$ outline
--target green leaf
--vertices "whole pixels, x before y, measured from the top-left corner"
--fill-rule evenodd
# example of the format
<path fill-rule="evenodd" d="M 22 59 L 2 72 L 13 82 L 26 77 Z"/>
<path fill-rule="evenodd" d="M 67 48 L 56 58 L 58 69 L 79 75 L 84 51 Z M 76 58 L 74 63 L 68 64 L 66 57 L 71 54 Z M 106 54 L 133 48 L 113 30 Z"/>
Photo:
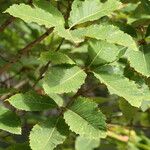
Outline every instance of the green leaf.
<path fill-rule="evenodd" d="M 145 111 L 150 108 L 150 92 L 149 87 L 145 82 L 141 85 L 143 86 L 140 86 L 140 87 L 143 92 L 145 96 L 145 98 L 142 103 L 141 108 L 142 111 Z"/>
<path fill-rule="evenodd" d="M 79 0 L 74 0 L 73 4 L 72 5 L 72 10 L 70 14 L 69 22 L 70 28 L 71 28 L 76 25 L 79 24 L 89 21 L 93 21 L 98 19 L 102 17 L 110 14 L 114 11 L 120 8 L 121 4 L 119 1 L 115 0 L 108 0 L 104 3 L 102 3 L 98 0 L 87 0 L 83 1 Z"/>
<path fill-rule="evenodd" d="M 99 40 L 103 40 L 109 43 L 116 44 L 123 46 L 124 46 L 133 50 L 138 51 L 138 50 L 137 46 L 135 42 L 131 36 L 127 34 L 122 31 L 117 27 L 112 25 L 93 25 L 83 28 L 81 28 L 73 30 L 65 29 L 62 27 L 56 27 L 55 29 L 55 33 L 56 31 L 58 35 L 66 39 L 67 40 L 71 41 L 75 43 L 79 43 L 83 42 L 86 37 L 89 38 L 93 38 Z"/>
<path fill-rule="evenodd" d="M 21 123 L 20 119 L 16 114 L 5 108 L 1 106 L 0 109 L 0 129 L 7 131 L 13 134 L 21 134 Z"/>
<path fill-rule="evenodd" d="M 55 118 L 50 118 L 44 123 L 35 125 L 30 133 L 30 145 L 32 149 L 33 150 L 53 150 L 57 145 L 62 144 L 65 140 L 68 134 L 69 129 L 68 128 L 64 121 L 61 117 L 53 117 Z"/>
<path fill-rule="evenodd" d="M 94 41 L 89 42 L 89 52 L 90 62 L 90 66 L 93 65 L 99 65 L 108 63 L 112 62 L 116 60 L 119 54 L 120 51 L 122 51 L 118 49 L 120 48 L 116 46 L 116 45 L 108 43 L 104 41 L 98 41 L 92 40 Z"/>
<path fill-rule="evenodd" d="M 150 35 L 150 23 L 147 28 L 145 37 L 149 37 Z"/>
<path fill-rule="evenodd" d="M 65 39 L 75 43 L 79 43 L 84 41 L 85 40 L 80 37 L 78 37 L 78 36 L 74 30 L 65 29 L 63 26 L 57 26 L 54 30 L 55 34 L 56 33 L 61 37 L 65 38 Z"/>
<path fill-rule="evenodd" d="M 137 85 L 132 81 L 131 81 L 127 78 L 122 75 L 114 73 L 113 70 L 113 68 L 110 68 L 108 71 L 108 67 L 111 67 L 109 66 L 104 66 L 106 67 L 101 67 L 95 70 L 94 73 L 95 77 L 99 79 L 101 83 L 104 83 L 107 87 L 110 93 L 112 94 L 116 94 L 121 97 L 125 98 L 131 105 L 136 107 L 140 107 L 144 98 L 149 98 L 141 91 L 143 90 L 138 89 Z"/>
<path fill-rule="evenodd" d="M 2 88 L 1 86 L 0 91 L 0 96 L 5 95 L 3 94 L 7 94 L 11 92 L 16 92 L 18 90 L 11 88 Z"/>
<path fill-rule="evenodd" d="M 64 117 L 66 122 L 70 127 L 70 129 L 81 136 L 82 136 L 93 139 L 105 138 L 106 136 L 106 127 L 105 118 L 104 116 L 98 108 L 97 104 L 90 99 L 85 98 L 81 97 L 77 99 L 76 99 L 72 105 L 68 108 L 67 109 L 65 113 L 64 112 Z"/>
<path fill-rule="evenodd" d="M 131 119 L 134 119 L 135 114 L 136 114 L 138 109 L 132 106 L 126 101 L 122 98 L 121 98 L 119 102 L 119 106 L 121 110 L 127 121 L 129 121 L 129 122 L 133 120 Z"/>
<path fill-rule="evenodd" d="M 62 25 L 64 24 L 64 20 L 62 16 L 58 10 L 50 3 L 45 1 L 40 1 L 42 2 L 37 2 L 35 6 L 33 7 L 32 7 L 28 5 L 22 4 L 24 3 L 17 5 L 19 4 L 15 4 L 11 6 L 4 12 L 6 12 L 13 16 L 21 19 L 28 23 L 32 23 L 32 22 L 36 23 L 40 25 L 44 25 L 48 28 L 58 25 Z"/>
<path fill-rule="evenodd" d="M 145 11 L 149 14 L 150 14 L 150 1 L 148 0 L 140 0 L 142 4 L 144 7 Z"/>
<path fill-rule="evenodd" d="M 13 144 L 6 149 L 4 150 L 31 150 L 31 149 L 28 144 L 29 143 L 23 143 L 19 144 L 21 143 L 15 143 L 17 144 Z"/>
<path fill-rule="evenodd" d="M 68 64 L 72 65 L 76 63 L 75 62 L 65 54 L 64 54 L 60 52 L 57 52 L 51 51 L 49 52 L 45 52 L 41 53 L 40 60 L 44 63 L 48 63 L 46 62 L 50 61 L 54 64 Z"/>
<path fill-rule="evenodd" d="M 142 102 L 141 109 L 143 112 L 144 112 L 150 108 L 150 100 L 145 100 Z"/>
<path fill-rule="evenodd" d="M 75 146 L 75 150 L 93 150 L 93 149 L 98 147 L 100 143 L 100 140 L 93 139 L 89 139 L 85 137 L 78 136 L 76 140 Z"/>
<path fill-rule="evenodd" d="M 43 87 L 46 93 L 56 93 L 58 94 L 70 92 L 76 92 L 84 82 L 85 78 L 86 78 L 86 74 L 83 70 L 76 66 L 72 67 L 51 67 L 46 74 L 43 80 Z"/>
<path fill-rule="evenodd" d="M 111 25 L 93 25 L 85 28 L 81 28 L 76 30 L 74 30 L 74 34 L 80 38 L 88 37 L 90 38 L 94 38 L 98 40 L 105 40 L 110 43 L 121 45 L 129 48 L 133 50 L 138 51 L 137 45 L 136 44 L 132 37 L 129 35 L 120 30 L 118 27 Z"/>
<path fill-rule="evenodd" d="M 64 102 L 63 98 L 59 95 L 54 93 L 50 93 L 50 91 L 46 91 L 47 93 L 46 94 L 55 101 L 58 106 L 60 107 L 64 106 Z"/>
<path fill-rule="evenodd" d="M 129 49 L 128 51 L 127 49 L 126 55 L 129 61 L 131 67 L 132 67 L 138 72 L 147 77 L 150 77 L 150 50 L 149 52 L 150 45 L 146 45 L 148 46 L 143 46 L 141 49 L 141 51 L 133 51 Z"/>
<path fill-rule="evenodd" d="M 16 94 L 8 99 L 8 100 L 12 106 L 13 106 L 18 109 L 28 111 L 41 111 L 43 110 L 57 107 L 56 103 L 50 98 L 48 96 L 40 95 L 32 91 L 33 92 L 28 92 L 24 94 L 22 93 Z"/>

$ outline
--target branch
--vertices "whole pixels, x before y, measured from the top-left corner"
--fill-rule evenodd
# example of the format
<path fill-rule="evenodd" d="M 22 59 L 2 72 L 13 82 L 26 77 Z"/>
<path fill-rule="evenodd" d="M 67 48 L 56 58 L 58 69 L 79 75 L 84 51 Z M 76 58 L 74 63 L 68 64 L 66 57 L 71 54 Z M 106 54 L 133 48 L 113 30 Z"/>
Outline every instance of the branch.
<path fill-rule="evenodd" d="M 122 142 L 126 142 L 124 143 L 128 142 L 129 138 L 128 136 L 124 135 L 119 135 L 113 132 L 109 131 L 107 132 L 107 136 L 109 136 L 109 137 L 117 140 Z"/>
<path fill-rule="evenodd" d="M 39 76 L 36 81 L 33 85 L 33 89 L 37 84 L 44 76 L 44 74 L 47 70 L 51 62 L 52 61 L 48 61 L 46 65 L 41 67 L 40 69 L 41 71 Z"/>
<path fill-rule="evenodd" d="M 82 95 L 83 89 L 83 85 L 79 88 L 81 89 L 77 89 L 79 90 L 71 97 L 70 98 L 68 102 L 66 103 L 65 107 L 61 107 L 60 109 L 60 113 L 59 116 L 63 115 L 67 109 L 66 108 L 70 107 L 75 100 L 80 96 Z"/>
<path fill-rule="evenodd" d="M 16 92 L 11 93 L 10 91 L 9 93 L 5 94 L 4 95 L 0 97 L 0 102 L 1 100 L 0 104 L 1 102 L 4 106 L 12 111 L 15 111 L 17 109 L 11 105 L 10 104 L 8 101 L 4 101 L 7 99 L 12 96 L 16 94 Z M 18 90 L 22 87 L 28 83 L 28 80 L 22 80 L 22 81 L 15 85 L 14 88 L 14 89 Z"/>
<path fill-rule="evenodd" d="M 28 83 L 28 80 L 23 80 L 21 81 L 17 84 L 14 86 L 14 89 L 18 90 L 26 84 Z M 10 91 L 9 93 L 5 94 L 4 95 L 0 97 L 0 101 L 3 101 L 13 95 L 17 93 L 15 92 L 11 93 Z"/>
<path fill-rule="evenodd" d="M 21 49 L 19 54 L 8 63 L 6 64 L 1 68 L 0 69 L 0 74 L 1 74 L 6 71 L 14 64 L 19 61 L 22 56 L 26 55 L 29 50 L 32 50 L 30 49 L 39 43 L 52 33 L 53 29 L 54 28 L 49 28 L 46 32 L 39 37 L 37 39 L 30 43 L 22 49 Z"/>
<path fill-rule="evenodd" d="M 8 18 L 0 27 L 0 32 L 3 32 L 15 19 L 15 17 L 12 17 L 12 16 Z"/>
<path fill-rule="evenodd" d="M 146 129 L 150 129 L 150 126 L 146 126 L 138 125 L 125 125 L 117 123 L 109 123 L 107 124 L 109 128 L 110 127 L 113 126 L 111 127 L 116 126 L 118 126 L 126 128 L 130 129 L 128 128 L 133 128 Z"/>
<path fill-rule="evenodd" d="M 21 68 L 17 73 L 7 78 L 3 81 L 0 81 L 1 84 L 6 84 L 7 81 L 11 80 L 21 73 L 23 70 L 23 68 Z"/>
<path fill-rule="evenodd" d="M 44 75 L 48 68 L 51 62 L 52 61 L 48 61 L 46 65 L 41 67 L 41 69 L 40 67 L 41 72 L 38 78 L 34 84 L 33 87 L 34 88 L 37 84 L 44 76 Z M 58 46 L 55 51 L 57 52 L 60 48 L 63 43 L 64 39 L 65 38 L 63 38 Z"/>
<path fill-rule="evenodd" d="M 16 18 L 12 16 L 8 18 L 0 27 L 0 32 L 3 32 L 15 19 Z M 29 0 L 27 3 L 27 4 L 32 5 L 32 0 Z"/>
<path fill-rule="evenodd" d="M 0 58 L 6 62 L 9 62 L 7 59 L 0 54 Z"/>

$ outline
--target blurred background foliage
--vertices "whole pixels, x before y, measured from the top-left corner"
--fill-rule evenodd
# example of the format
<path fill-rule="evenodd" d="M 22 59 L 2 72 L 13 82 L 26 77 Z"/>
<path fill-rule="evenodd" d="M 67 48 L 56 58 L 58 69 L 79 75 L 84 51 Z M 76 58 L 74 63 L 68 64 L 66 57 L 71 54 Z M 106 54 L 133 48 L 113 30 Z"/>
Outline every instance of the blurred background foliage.
<path fill-rule="evenodd" d="M 106 86 L 99 84 L 89 73 L 88 77 L 89 79 L 84 86 L 85 92 L 81 95 L 92 97 L 99 105 L 102 111 L 106 116 L 109 129 L 109 136 L 105 139 L 101 141 L 96 149 L 99 150 L 150 150 L 150 109 L 145 108 L 145 112 L 130 106 L 125 100 L 113 95 L 109 96 Z M 41 71 L 43 64 L 41 61 L 40 55 L 44 52 L 57 49 L 62 39 L 53 33 L 38 44 L 16 63 L 6 72 L 0 75 L 0 94 L 1 98 L 10 92 L 27 91 L 32 88 L 41 94 L 43 92 L 38 83 L 34 88 L 32 87 L 36 82 Z M 11 22 L 3 32 L 0 32 L 0 68 L 4 66 L 10 60 L 18 54 L 20 49 L 24 47 L 29 43 L 36 39 L 47 30 L 46 28 L 33 23 L 28 24 L 18 19 L 12 19 L 9 14 L 2 13 L 11 5 L 17 3 L 30 3 L 26 0 L 0 0 L 0 25 L 3 25 L 7 20 L 11 20 Z M 110 18 L 104 17 L 97 21 L 103 23 L 111 23 L 119 27 L 120 29 L 129 34 L 136 40 L 139 45 L 148 45 L 150 41 L 150 1 L 142 0 L 120 0 L 123 2 L 123 6 L 120 10 L 115 12 Z M 41 112 L 20 112 L 16 112 L 21 116 L 23 127 L 23 134 L 19 136 L 13 135 L 7 132 L 0 130 L 0 149 L 13 150 L 26 150 L 30 149 L 28 145 L 28 136 L 32 126 L 40 120 L 45 120 L 50 115 L 55 115 L 55 111 L 51 112 L 47 111 Z M 72 45 L 69 41 L 64 41 L 60 49 L 61 52 L 66 53 L 79 64 L 84 66 L 85 63 L 88 62 L 87 47 L 86 45 Z M 50 0 L 65 16 L 68 6 L 72 1 L 70 0 Z M 56 149 L 71 150 L 75 148 L 75 135 L 72 133 L 63 145 L 61 145 Z M 142 79 L 139 74 L 137 74 L 127 65 L 124 73 L 126 77 L 131 78 L 142 85 Z M 120 62 L 123 65 L 128 63 L 123 57 Z M 23 82 L 24 83 L 20 88 L 14 88 Z M 150 81 L 146 78 L 148 86 L 150 86 Z M 64 99 L 68 96 L 64 94 L 63 97 Z M 79 144 L 85 144 L 84 142 Z M 148 5 L 145 3 L 148 2 Z"/>

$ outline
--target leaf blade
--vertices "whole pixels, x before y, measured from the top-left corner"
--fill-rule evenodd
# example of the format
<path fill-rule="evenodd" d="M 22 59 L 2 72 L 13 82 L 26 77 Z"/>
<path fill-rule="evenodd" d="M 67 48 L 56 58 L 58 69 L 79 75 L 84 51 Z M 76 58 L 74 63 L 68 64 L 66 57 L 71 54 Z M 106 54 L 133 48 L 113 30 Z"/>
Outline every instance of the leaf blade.
<path fill-rule="evenodd" d="M 35 125 L 30 133 L 30 145 L 33 150 L 53 150 L 57 145 L 62 144 L 65 140 L 68 134 L 68 127 L 65 123 L 63 119 L 60 117 L 55 117 L 51 118 L 50 118 L 45 122 L 44 123 Z"/>
<path fill-rule="evenodd" d="M 93 150 L 93 149 L 98 147 L 100 143 L 100 142 L 99 138 L 98 140 L 93 139 L 89 139 L 85 137 L 78 136 L 75 143 L 75 149 L 78 150 Z"/>
<path fill-rule="evenodd" d="M 40 111 L 48 109 L 57 107 L 56 103 L 50 98 L 47 96 L 43 96 L 36 93 L 32 91 L 30 92 L 28 92 L 24 94 L 20 93 L 13 96 L 8 99 L 8 100 L 12 106 L 13 106 L 18 109 L 28 111 Z"/>
<path fill-rule="evenodd" d="M 99 40 L 105 40 L 109 43 L 111 43 L 121 45 L 129 48 L 133 50 L 138 51 L 137 45 L 136 44 L 132 37 L 129 35 L 120 30 L 118 27 L 111 25 L 107 25 L 107 24 L 105 25 L 97 25 L 89 26 L 85 28 L 81 28 L 76 30 L 74 30 L 74 33 L 77 37 L 82 38 L 88 37 L 89 38 L 93 38 Z"/>
<path fill-rule="evenodd" d="M 93 21 L 98 19 L 104 16 L 108 15 L 114 11 L 115 10 L 119 8 L 121 4 L 119 1 L 115 0 L 109 0 L 104 3 L 102 3 L 98 0 L 92 0 L 94 1 L 86 0 L 84 2 L 78 1 L 80 0 L 75 0 L 72 5 L 72 10 L 70 14 L 69 21 L 70 28 L 71 28 L 76 25 L 79 24 L 89 21 Z"/>
<path fill-rule="evenodd" d="M 67 107 L 67 111 L 64 114 L 64 118 L 66 122 L 70 127 L 70 129 L 81 136 L 87 137 L 93 139 L 97 139 L 106 137 L 105 117 L 104 116 L 98 109 L 97 106 L 97 104 L 90 100 L 82 97 L 81 97 L 77 99 L 76 99 L 72 105 L 68 108 Z M 80 125 L 80 129 L 79 127 Z"/>
<path fill-rule="evenodd" d="M 0 129 L 7 131 L 13 134 L 21 134 L 21 122 L 19 117 L 14 113 L 7 109 L 3 107 L 0 107 Z"/>
<path fill-rule="evenodd" d="M 63 25 L 64 23 L 65 22 L 61 20 L 63 19 L 59 17 L 59 19 L 57 16 L 58 22 L 56 22 L 55 16 L 56 15 L 52 13 L 52 10 L 51 13 L 42 8 L 35 6 L 33 9 L 31 6 L 21 3 L 23 4 L 15 4 L 9 7 L 5 12 L 6 14 L 6 12 L 12 15 L 13 16 L 21 19 L 28 23 L 30 23 L 34 22 L 40 25 L 44 25 L 48 28 L 53 27 L 60 24 Z M 48 5 L 50 10 L 52 9 L 53 11 L 54 7 L 52 5 Z"/>
<path fill-rule="evenodd" d="M 40 60 L 44 63 L 48 62 L 49 61 L 50 61 L 54 64 L 56 65 L 61 64 L 68 64 L 72 65 L 76 63 L 75 62 L 65 54 L 64 53 L 51 51 L 52 52 L 45 52 L 41 53 L 40 58 Z"/>
<path fill-rule="evenodd" d="M 52 93 L 62 94 L 63 93 L 72 92 L 76 92 L 84 82 L 86 75 L 84 71 L 78 67 L 76 66 L 70 68 L 62 67 L 53 67 L 48 71 L 43 80 L 43 87 L 46 93 L 49 93 L 49 90 Z"/>
<path fill-rule="evenodd" d="M 122 97 L 126 99 L 132 106 L 136 107 L 140 107 L 145 96 L 146 100 L 148 97 L 139 89 L 138 88 L 136 84 L 132 81 L 131 81 L 127 78 L 122 75 L 113 73 L 114 72 L 103 71 L 102 67 L 101 69 L 94 70 L 94 76 L 100 80 L 100 81 L 106 85 L 111 94 L 117 94 L 117 95 Z M 107 65 L 106 68 L 107 70 Z"/>
<path fill-rule="evenodd" d="M 129 49 L 128 51 L 127 49 L 126 55 L 131 67 L 135 69 L 138 72 L 147 77 L 149 77 L 150 75 L 150 58 L 149 45 L 147 46 L 145 46 L 141 48 L 141 51 L 138 51 L 136 52 Z"/>
<path fill-rule="evenodd" d="M 116 45 L 108 43 L 104 41 L 98 41 L 92 40 L 94 41 L 89 42 L 89 56 L 91 61 L 89 65 L 89 66 L 94 65 L 100 65 L 112 62 L 116 60 L 119 54 L 119 52 L 122 50 L 119 50 L 119 49 Z"/>

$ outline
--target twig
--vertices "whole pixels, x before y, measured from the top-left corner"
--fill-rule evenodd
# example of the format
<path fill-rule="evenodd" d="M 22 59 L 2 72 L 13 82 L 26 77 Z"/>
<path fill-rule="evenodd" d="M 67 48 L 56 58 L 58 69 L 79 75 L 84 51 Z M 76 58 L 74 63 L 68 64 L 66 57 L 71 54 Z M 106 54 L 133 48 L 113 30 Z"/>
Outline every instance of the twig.
<path fill-rule="evenodd" d="M 67 11 L 65 17 L 64 15 L 65 20 L 68 20 L 69 16 L 71 11 L 72 1 L 68 0 L 68 6 Z M 68 28 L 68 23 L 64 26 L 67 28 Z"/>
<path fill-rule="evenodd" d="M 81 95 L 82 95 L 83 85 L 82 85 L 80 89 L 79 88 L 75 95 L 74 94 L 66 104 L 65 107 L 61 107 L 60 109 L 60 113 L 59 116 L 63 115 L 65 111 L 66 111 L 68 107 L 70 107 L 75 100 Z"/>
<path fill-rule="evenodd" d="M 32 5 L 33 1 L 32 3 L 32 0 L 29 0 L 28 3 L 30 5 Z"/>
<path fill-rule="evenodd" d="M 18 75 L 23 71 L 23 68 L 21 68 L 17 73 L 7 78 L 3 81 L 0 82 L 1 84 L 5 84 L 5 82 L 6 82 L 13 79 L 14 78 Z"/>
<path fill-rule="evenodd" d="M 8 18 L 0 27 L 0 32 L 3 32 L 15 19 L 15 18 L 11 16 L 11 17 Z"/>
<path fill-rule="evenodd" d="M 33 89 L 37 84 L 43 77 L 43 75 L 47 70 L 51 62 L 52 61 L 48 61 L 48 63 L 44 66 L 42 66 L 40 70 L 42 70 L 39 76 L 33 86 Z"/>
<path fill-rule="evenodd" d="M 117 140 L 122 142 L 126 142 L 124 143 L 128 142 L 129 138 L 129 137 L 125 135 L 123 136 L 124 135 L 119 135 L 111 131 L 109 131 L 107 132 L 107 136 L 109 136 L 109 137 Z"/>
<path fill-rule="evenodd" d="M 71 9 L 72 1 L 68 0 L 68 5 L 67 12 L 65 16 L 65 20 L 67 20 L 69 17 Z"/>
<path fill-rule="evenodd" d="M 52 61 L 48 61 L 46 65 L 41 67 L 40 71 L 41 70 L 42 70 L 38 78 L 34 84 L 33 87 L 34 88 L 37 84 L 44 76 L 43 77 L 44 74 L 47 70 L 51 62 Z M 64 39 L 65 38 L 63 38 L 60 43 L 56 50 L 55 49 L 56 53 L 60 48 L 63 43 Z"/>
<path fill-rule="evenodd" d="M 17 93 L 15 92 L 12 93 L 10 92 L 6 94 L 1 97 L 0 98 L 1 103 L 7 108 L 13 111 L 16 111 L 16 108 L 11 105 L 10 104 L 8 101 L 4 101 L 13 95 Z M 22 87 L 29 82 L 27 81 L 29 80 L 24 80 L 20 82 L 16 85 L 14 87 L 16 90 L 21 88 Z"/>
<path fill-rule="evenodd" d="M 54 28 L 49 28 L 46 32 L 39 37 L 37 39 L 30 43 L 22 49 L 21 49 L 19 54 L 8 63 L 6 64 L 1 68 L 0 69 L 0 74 L 1 74 L 6 71 L 14 64 L 19 61 L 19 60 L 22 56 L 26 55 L 29 50 L 32 50 L 30 49 L 39 43 L 43 40 L 49 35 L 52 33 L 53 29 Z"/>
<path fill-rule="evenodd" d="M 0 27 L 0 32 L 3 32 L 15 19 L 16 18 L 12 16 L 8 18 Z M 28 4 L 31 5 L 33 3 L 31 2 L 33 1 L 29 0 Z"/>
<path fill-rule="evenodd" d="M 106 125 L 111 126 L 117 126 L 124 127 L 129 129 L 133 128 L 137 128 L 142 129 L 140 128 L 145 129 L 150 129 L 150 126 L 146 126 L 138 125 L 131 125 L 133 126 L 129 125 L 124 125 L 117 123 L 109 123 Z"/>
<path fill-rule="evenodd" d="M 55 51 L 57 52 L 59 50 L 65 39 L 63 37 L 60 43 Z"/>
<path fill-rule="evenodd" d="M 0 32 L 3 32 L 15 19 L 16 18 L 12 16 L 8 18 L 0 27 Z M 29 0 L 27 3 L 27 4 L 32 5 L 32 0 Z"/>
<path fill-rule="evenodd" d="M 18 89 L 22 87 L 27 83 L 28 83 L 28 80 L 24 80 L 18 83 L 18 84 L 14 86 L 14 89 Z M 11 96 L 15 94 L 16 93 L 8 93 L 0 97 L 0 101 L 3 101 Z"/>
<path fill-rule="evenodd" d="M 7 59 L 0 54 L 0 58 L 6 62 L 9 62 Z"/>

